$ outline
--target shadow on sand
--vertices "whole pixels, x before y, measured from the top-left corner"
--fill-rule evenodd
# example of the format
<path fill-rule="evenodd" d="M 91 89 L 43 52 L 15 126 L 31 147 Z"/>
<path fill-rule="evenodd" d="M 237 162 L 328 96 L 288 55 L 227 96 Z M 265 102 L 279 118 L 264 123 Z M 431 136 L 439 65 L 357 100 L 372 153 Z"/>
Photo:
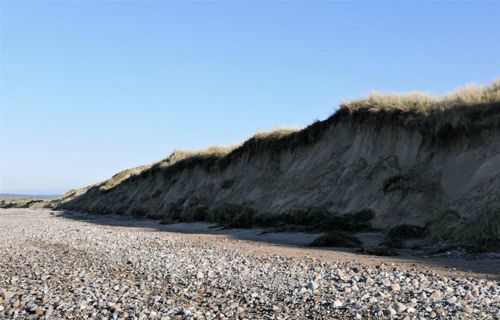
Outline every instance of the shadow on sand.
<path fill-rule="evenodd" d="M 165 225 L 160 224 L 159 220 L 147 219 L 138 219 L 127 216 L 92 214 L 69 211 L 57 211 L 54 215 L 61 218 L 90 223 L 104 226 L 126 228 L 135 228 L 152 232 L 168 232 L 219 236 L 229 239 L 269 244 L 286 248 L 295 255 L 312 256 L 327 260 L 334 260 L 339 259 L 357 261 L 357 260 L 375 263 L 386 263 L 405 264 L 409 266 L 434 268 L 452 275 L 470 276 L 491 279 L 500 281 L 500 253 L 494 257 L 481 255 L 462 257 L 425 257 L 423 251 L 413 250 L 398 250 L 399 257 L 384 257 L 356 254 L 355 249 L 347 248 L 313 248 L 308 245 L 321 234 L 317 233 L 289 232 L 269 232 L 262 228 L 242 229 L 226 229 L 213 224 L 201 222 L 185 223 L 180 223 Z"/>

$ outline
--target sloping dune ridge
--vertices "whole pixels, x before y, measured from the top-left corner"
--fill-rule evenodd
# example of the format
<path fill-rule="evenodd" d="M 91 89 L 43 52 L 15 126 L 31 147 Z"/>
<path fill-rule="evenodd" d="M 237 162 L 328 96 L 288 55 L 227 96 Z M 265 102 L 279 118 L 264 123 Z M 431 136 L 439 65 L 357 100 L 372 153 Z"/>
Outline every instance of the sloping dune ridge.
<path fill-rule="evenodd" d="M 428 226 L 433 237 L 466 237 L 497 243 L 500 237 L 500 80 L 485 87 L 466 87 L 439 98 L 416 93 L 401 96 L 373 94 L 366 98 L 342 104 L 337 112 L 326 120 L 316 122 L 301 130 L 281 130 L 258 134 L 241 144 L 231 147 L 214 147 L 197 152 L 176 151 L 163 161 L 120 172 L 108 180 L 85 188 L 70 191 L 57 200 L 16 201 L 4 200 L 0 203 L 3 207 L 42 206 L 99 213 L 110 213 L 157 218 L 167 221 L 209 221 L 236 226 L 293 224 L 291 225 L 324 226 L 326 221 L 344 222 L 364 215 L 372 228 L 385 230 L 402 225 Z"/>

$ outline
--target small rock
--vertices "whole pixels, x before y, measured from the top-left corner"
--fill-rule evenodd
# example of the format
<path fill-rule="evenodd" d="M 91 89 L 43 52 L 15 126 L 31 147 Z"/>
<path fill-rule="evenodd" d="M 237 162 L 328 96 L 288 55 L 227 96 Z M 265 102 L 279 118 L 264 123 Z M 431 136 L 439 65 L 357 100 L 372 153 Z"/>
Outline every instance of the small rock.
<path fill-rule="evenodd" d="M 437 290 L 433 292 L 430 297 L 433 300 L 437 300 L 441 299 L 442 295 L 440 291 L 438 290 Z"/>
<path fill-rule="evenodd" d="M 457 302 L 457 298 L 454 296 L 450 298 L 447 300 L 448 305 L 449 304 L 455 304 Z"/>
<path fill-rule="evenodd" d="M 397 292 L 400 291 L 400 285 L 396 283 L 392 283 L 390 286 L 391 291 Z"/>
<path fill-rule="evenodd" d="M 341 301 L 337 300 L 336 299 L 333 303 L 333 307 L 336 308 L 338 308 L 342 306 L 343 305 Z"/>
<path fill-rule="evenodd" d="M 468 314 L 472 314 L 474 312 L 472 308 L 468 306 L 465 306 L 463 310 L 464 312 Z"/>
<path fill-rule="evenodd" d="M 14 295 L 13 293 L 8 291 L 4 291 L 3 294 L 3 298 L 4 300 L 8 300 L 12 298 Z"/>
<path fill-rule="evenodd" d="M 319 283 L 315 281 L 311 281 L 308 285 L 308 288 L 312 290 L 315 290 L 319 288 Z"/>
<path fill-rule="evenodd" d="M 479 288 L 477 287 L 473 287 L 471 291 L 472 295 L 474 295 L 476 297 L 480 296 L 479 295 Z"/>
<path fill-rule="evenodd" d="M 44 309 L 40 307 L 38 307 L 35 312 L 36 315 L 38 316 L 42 316 L 44 313 Z"/>
<path fill-rule="evenodd" d="M 392 316 L 397 314 L 396 310 L 392 309 L 394 308 L 388 307 L 390 308 L 385 309 L 383 312 L 385 316 Z"/>
<path fill-rule="evenodd" d="M 17 299 L 13 302 L 12 307 L 13 308 L 19 308 L 20 304 L 20 301 Z"/>
<path fill-rule="evenodd" d="M 476 298 L 469 292 L 468 291 L 464 297 L 465 300 L 473 300 Z"/>
<path fill-rule="evenodd" d="M 397 313 L 401 313 L 405 311 L 407 309 L 406 305 L 403 304 L 399 302 L 398 302 L 394 304 L 394 307 Z"/>
<path fill-rule="evenodd" d="M 236 313 L 239 314 L 243 313 L 245 310 L 244 308 L 240 306 L 240 308 L 239 306 L 236 310 Z"/>

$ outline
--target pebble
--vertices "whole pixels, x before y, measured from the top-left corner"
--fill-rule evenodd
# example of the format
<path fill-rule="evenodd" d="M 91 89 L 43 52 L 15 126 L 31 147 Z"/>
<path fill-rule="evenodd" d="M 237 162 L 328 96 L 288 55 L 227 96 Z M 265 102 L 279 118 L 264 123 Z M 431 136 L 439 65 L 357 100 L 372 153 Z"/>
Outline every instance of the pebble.
<path fill-rule="evenodd" d="M 435 291 L 431 294 L 430 298 L 433 300 L 440 300 L 442 296 L 441 292 L 439 291 Z"/>
<path fill-rule="evenodd" d="M 454 296 L 449 299 L 447 301 L 448 304 L 452 304 L 456 303 L 458 299 Z"/>
<path fill-rule="evenodd" d="M 396 310 L 392 309 L 394 308 L 388 307 L 390 308 L 386 308 L 383 313 L 384 313 L 385 316 L 392 316 L 397 314 Z"/>
<path fill-rule="evenodd" d="M 44 309 L 40 307 L 38 307 L 37 309 L 36 307 L 35 314 L 38 316 L 42 316 L 44 313 Z"/>
<path fill-rule="evenodd" d="M 309 289 L 314 290 L 318 289 L 319 287 L 319 283 L 315 281 L 311 281 L 310 283 L 309 281 L 308 287 Z"/>
<path fill-rule="evenodd" d="M 9 300 L 15 295 L 12 292 L 8 291 L 4 291 L 3 294 L 3 299 L 5 300 Z"/>
<path fill-rule="evenodd" d="M 390 289 L 395 292 L 401 291 L 400 290 L 400 285 L 396 283 L 394 283 L 390 285 Z"/>
<path fill-rule="evenodd" d="M 0 209 L 0 228 L 9 231 L 2 234 L 0 268 L 0 319 L 159 319 L 293 319 L 297 318 L 326 319 L 364 319 L 397 317 L 401 319 L 466 318 L 494 319 L 500 312 L 500 289 L 497 282 L 458 276 L 444 277 L 432 271 L 415 271 L 396 264 L 378 263 L 369 267 L 350 261 L 325 261 L 317 258 L 284 256 L 277 254 L 258 254 L 235 247 L 235 240 L 211 241 L 189 234 L 161 232 L 150 232 L 150 221 L 106 216 L 104 222 L 96 223 L 102 216 L 74 215 L 66 219 L 64 214 L 51 216 L 44 210 L 9 211 Z M 127 226 L 139 227 L 130 230 Z"/>
<path fill-rule="evenodd" d="M 401 313 L 403 312 L 408 308 L 405 305 L 399 302 L 398 302 L 394 304 L 394 309 L 395 309 L 397 313 Z"/>

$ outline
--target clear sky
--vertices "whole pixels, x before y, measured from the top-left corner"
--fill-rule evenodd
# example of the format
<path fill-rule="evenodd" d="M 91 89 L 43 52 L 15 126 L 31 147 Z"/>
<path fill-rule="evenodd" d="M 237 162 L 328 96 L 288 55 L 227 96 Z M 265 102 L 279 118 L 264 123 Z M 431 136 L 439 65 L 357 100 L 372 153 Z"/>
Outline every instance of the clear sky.
<path fill-rule="evenodd" d="M 0 193 L 58 193 L 102 180 L 123 169 L 163 159 L 175 149 L 196 149 L 216 144 L 232 144 L 247 138 L 257 131 L 292 125 L 303 126 L 317 119 L 324 119 L 333 113 L 341 100 L 361 96 L 372 90 L 405 92 L 413 90 L 442 93 L 471 82 L 485 84 L 500 76 L 500 2 L 427 2 L 423 3 L 371 2 L 177 2 L 143 1 L 111 2 L 63 1 L 45 2 L 1 1 L 1 129 Z"/>

